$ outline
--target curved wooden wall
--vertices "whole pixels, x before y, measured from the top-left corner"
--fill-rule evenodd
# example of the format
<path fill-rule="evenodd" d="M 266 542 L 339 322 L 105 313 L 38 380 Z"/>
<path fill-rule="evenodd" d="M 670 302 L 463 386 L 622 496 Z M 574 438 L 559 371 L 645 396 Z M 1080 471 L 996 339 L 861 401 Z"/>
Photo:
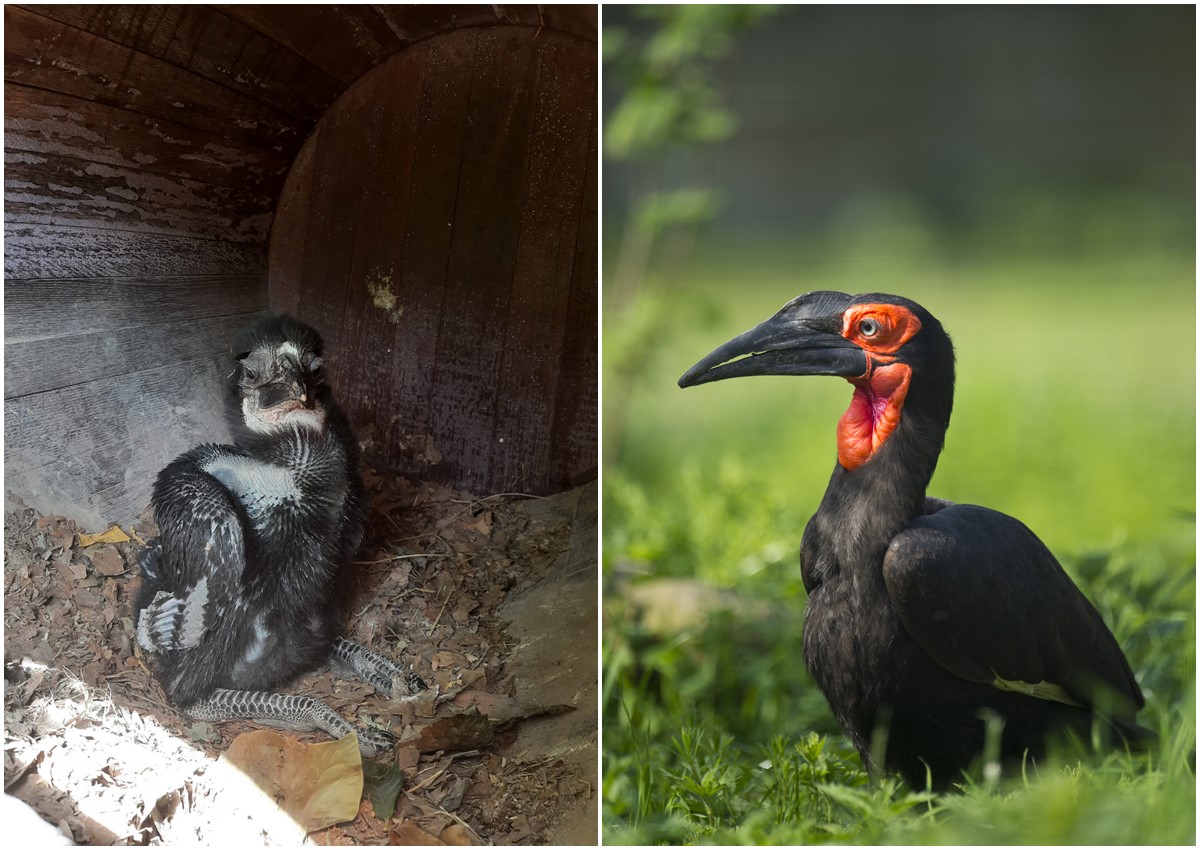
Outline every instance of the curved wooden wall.
<path fill-rule="evenodd" d="M 269 256 L 270 302 L 321 329 L 329 351 L 326 370 L 372 461 L 411 475 L 486 492 L 553 492 L 594 477 L 596 470 L 596 65 L 594 44 L 558 33 L 511 26 L 459 30 L 431 37 L 383 63 L 352 86 L 318 123 L 287 178 L 273 227 Z"/>
<path fill-rule="evenodd" d="M 228 339 L 237 326 L 268 307 L 267 243 L 285 177 L 314 125 L 355 81 L 396 54 L 428 51 L 424 41 L 462 28 L 495 28 L 596 46 L 596 7 L 477 5 L 263 5 L 5 5 L 5 488 L 42 511 L 65 513 L 94 530 L 133 518 L 145 507 L 155 474 L 169 459 L 195 443 L 227 437 L 221 406 Z M 569 382 L 587 370 L 564 367 L 556 383 Z M 330 278 L 339 293 L 345 279 Z"/>

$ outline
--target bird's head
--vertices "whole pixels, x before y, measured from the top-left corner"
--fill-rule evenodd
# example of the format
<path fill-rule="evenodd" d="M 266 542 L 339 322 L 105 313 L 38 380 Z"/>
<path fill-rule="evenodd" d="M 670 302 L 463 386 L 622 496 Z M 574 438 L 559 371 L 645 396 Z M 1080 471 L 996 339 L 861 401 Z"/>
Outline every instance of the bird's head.
<path fill-rule="evenodd" d="M 919 408 L 941 430 L 937 435 L 937 448 L 949 419 L 953 396 L 954 356 L 952 344 L 937 319 L 915 302 L 898 296 L 877 293 L 853 295 L 825 290 L 798 296 L 765 321 L 714 350 L 684 374 L 678 384 L 684 387 L 749 375 L 820 375 L 845 377 L 855 388 L 853 399 L 838 428 L 838 458 L 843 467 L 853 470 L 870 460 L 894 432 L 905 409 Z"/>
<path fill-rule="evenodd" d="M 321 366 L 321 337 L 313 328 L 290 317 L 281 315 L 264 318 L 243 329 L 234 340 L 233 352 L 237 365 L 232 377 L 241 420 L 250 431 L 262 435 L 270 435 L 295 426 L 323 429 L 325 422 L 325 410 L 320 399 L 322 385 Z"/>

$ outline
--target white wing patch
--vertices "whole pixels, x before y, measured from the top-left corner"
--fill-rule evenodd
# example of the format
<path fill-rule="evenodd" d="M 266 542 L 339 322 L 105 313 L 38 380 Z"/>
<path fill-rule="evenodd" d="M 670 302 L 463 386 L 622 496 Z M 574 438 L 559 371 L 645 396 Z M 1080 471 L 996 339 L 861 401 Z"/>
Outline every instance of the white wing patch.
<path fill-rule="evenodd" d="M 208 577 L 203 577 L 181 598 L 160 590 L 140 614 L 137 627 L 137 640 L 139 645 L 148 652 L 189 648 L 199 644 L 205 633 L 205 616 L 208 599 Z"/>
<path fill-rule="evenodd" d="M 292 472 L 284 467 L 247 458 L 234 456 L 214 458 L 203 466 L 204 471 L 215 478 L 231 492 L 252 515 L 258 515 L 276 508 L 285 502 L 299 502 L 301 495 Z"/>

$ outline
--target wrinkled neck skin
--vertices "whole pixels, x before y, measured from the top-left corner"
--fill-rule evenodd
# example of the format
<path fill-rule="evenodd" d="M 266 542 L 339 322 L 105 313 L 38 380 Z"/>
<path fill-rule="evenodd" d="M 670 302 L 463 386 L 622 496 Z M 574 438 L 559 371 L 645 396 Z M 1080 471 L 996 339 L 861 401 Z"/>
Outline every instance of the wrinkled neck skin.
<path fill-rule="evenodd" d="M 916 385 L 908 389 L 898 420 L 882 444 L 864 461 L 853 468 L 837 463 L 819 508 L 810 521 L 805 533 L 803 566 L 805 581 L 810 590 L 845 569 L 870 571 L 872 579 L 882 581 L 882 557 L 892 538 L 916 516 L 924 513 L 926 490 L 936 467 L 950 415 L 949 404 L 940 405 Z M 863 403 L 857 393 L 851 405 Z"/>

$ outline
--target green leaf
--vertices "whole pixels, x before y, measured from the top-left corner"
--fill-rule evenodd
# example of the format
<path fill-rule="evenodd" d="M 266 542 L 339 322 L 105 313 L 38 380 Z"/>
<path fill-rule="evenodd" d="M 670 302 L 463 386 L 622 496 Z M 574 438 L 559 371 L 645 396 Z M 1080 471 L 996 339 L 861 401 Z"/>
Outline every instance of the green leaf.
<path fill-rule="evenodd" d="M 403 772 L 399 766 L 370 761 L 363 761 L 364 793 L 371 802 L 377 817 L 384 821 L 391 820 L 399 795 L 404 790 L 405 780 Z"/>

